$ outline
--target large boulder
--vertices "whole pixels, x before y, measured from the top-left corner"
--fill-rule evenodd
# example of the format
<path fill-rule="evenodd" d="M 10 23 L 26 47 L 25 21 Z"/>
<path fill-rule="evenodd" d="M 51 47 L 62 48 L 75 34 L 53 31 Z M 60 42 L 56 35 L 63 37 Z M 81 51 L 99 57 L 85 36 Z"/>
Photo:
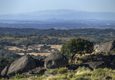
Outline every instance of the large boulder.
<path fill-rule="evenodd" d="M 9 65 L 10 66 L 5 67 L 1 73 L 2 76 L 11 76 L 15 74 L 18 74 L 26 72 L 36 67 L 36 62 L 35 61 L 31 56 L 27 55 L 25 56 L 24 56 L 16 60 Z"/>
<path fill-rule="evenodd" d="M 94 55 L 89 55 L 79 58 L 79 61 L 83 63 L 81 64 L 86 64 L 90 66 L 90 67 L 95 69 L 96 68 L 110 68 L 115 69 L 115 55 L 105 55 L 101 54 L 98 54 Z M 78 59 L 77 58 L 77 60 L 78 60 Z"/>
<path fill-rule="evenodd" d="M 68 60 L 63 54 L 57 53 L 53 53 L 49 55 L 45 60 L 45 65 L 44 63 L 45 68 L 55 68 L 64 67 L 68 65 Z"/>
<path fill-rule="evenodd" d="M 8 51 L 4 49 L 0 49 L 0 74 L 1 72 L 7 65 L 20 57 L 20 55 L 16 54 L 15 54 L 12 52 Z"/>
<path fill-rule="evenodd" d="M 95 54 L 96 53 L 106 52 L 107 53 L 115 50 L 115 40 L 107 42 L 98 44 L 97 43 L 94 47 Z"/>

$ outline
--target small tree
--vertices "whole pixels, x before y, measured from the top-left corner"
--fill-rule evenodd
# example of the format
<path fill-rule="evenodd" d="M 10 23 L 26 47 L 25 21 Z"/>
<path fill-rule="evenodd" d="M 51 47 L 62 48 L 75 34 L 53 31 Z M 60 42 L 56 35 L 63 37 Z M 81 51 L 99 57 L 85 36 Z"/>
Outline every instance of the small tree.
<path fill-rule="evenodd" d="M 93 45 L 94 47 L 93 42 L 90 42 L 90 41 L 79 38 L 80 39 L 71 39 L 71 40 L 67 42 L 63 45 L 61 50 L 63 54 L 65 54 L 67 56 L 72 56 L 76 54 L 77 53 L 85 53 L 83 52 L 87 53 L 91 53 L 93 50 Z"/>

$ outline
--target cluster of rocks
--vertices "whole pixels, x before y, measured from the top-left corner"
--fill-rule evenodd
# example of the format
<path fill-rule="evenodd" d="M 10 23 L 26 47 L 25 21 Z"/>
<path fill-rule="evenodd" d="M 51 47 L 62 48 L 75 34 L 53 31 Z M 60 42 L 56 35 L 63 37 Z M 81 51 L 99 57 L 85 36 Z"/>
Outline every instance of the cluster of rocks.
<path fill-rule="evenodd" d="M 109 68 L 115 69 L 115 53 L 114 55 L 115 47 L 115 41 L 110 41 L 108 42 L 102 43 L 94 45 L 94 52 L 90 53 L 91 54 L 86 55 L 83 57 L 79 58 L 77 54 L 75 55 L 74 56 L 73 60 L 71 60 L 75 63 L 73 64 L 75 65 L 69 66 L 69 69 L 75 69 L 79 67 L 79 66 L 83 66 L 88 67 L 91 69 L 100 68 L 106 68 L 104 67 Z M 81 63 L 83 64 L 75 64 L 79 61 L 83 62 Z M 108 54 L 105 53 L 110 53 Z"/>
<path fill-rule="evenodd" d="M 63 55 L 58 53 L 54 53 L 50 55 L 45 59 L 45 65 L 44 63 L 45 68 L 51 68 L 49 69 L 56 68 L 67 66 L 68 62 L 68 59 Z"/>
<path fill-rule="evenodd" d="M 51 69 L 63 67 L 67 67 L 69 71 L 70 70 L 74 70 L 78 68 L 79 67 L 83 67 L 81 66 L 87 67 L 93 70 L 95 68 L 102 68 L 106 67 L 115 69 L 115 55 L 107 55 L 105 56 L 100 54 L 96 55 L 90 55 L 86 56 L 82 59 L 82 63 L 80 64 L 76 64 L 68 65 L 68 61 L 67 57 L 60 53 L 55 52 L 51 54 L 45 58 L 41 58 L 41 57 L 36 58 L 32 56 L 28 55 L 22 56 L 21 58 L 17 59 L 7 66 L 2 70 L 1 75 L 2 76 L 4 77 L 9 76 L 7 77 L 12 76 L 16 74 L 22 74 L 22 73 L 27 75 L 32 74 L 40 74 L 44 73 L 47 69 Z M 113 44 L 115 43 L 113 42 L 112 44 L 108 43 L 109 45 L 107 46 L 107 43 L 103 45 L 106 45 L 106 47 L 104 46 L 102 50 L 103 51 L 107 49 L 105 48 L 109 47 L 109 50 L 106 51 L 108 51 L 112 49 L 114 48 L 112 47 L 115 47 Z"/>
<path fill-rule="evenodd" d="M 69 65 L 67 66 L 69 70 L 74 70 L 78 68 L 79 67 L 86 67 L 92 70 L 98 68 L 108 68 L 115 69 L 115 55 L 106 55 L 99 54 L 95 55 L 89 55 L 82 58 L 79 60 L 83 63 L 75 63 L 71 65 Z"/>
<path fill-rule="evenodd" d="M 47 69 L 51 69 L 63 67 L 67 67 L 69 71 L 70 70 L 74 70 L 78 68 L 79 67 L 87 67 L 92 70 L 96 68 L 102 68 L 106 67 L 115 69 L 115 55 L 104 56 L 102 55 L 97 55 L 93 56 L 95 55 L 85 57 L 84 59 L 83 57 L 83 63 L 81 64 L 76 64 L 68 65 L 68 59 L 63 55 L 58 53 L 54 53 L 50 55 L 44 59 L 38 59 L 31 57 L 33 56 L 27 55 L 23 56 L 20 58 L 16 60 L 4 68 L 1 73 L 1 76 L 6 77 L 14 76 L 16 74 L 22 74 L 22 73 L 26 75 L 37 74 L 43 74 Z"/>
<path fill-rule="evenodd" d="M 97 55 L 91 55 L 86 57 L 82 60 L 84 64 L 85 63 L 88 64 L 93 68 L 106 68 L 104 67 L 115 69 L 115 55 L 105 55 L 99 54 Z"/>
<path fill-rule="evenodd" d="M 22 57 L 16 60 L 4 68 L 1 73 L 1 76 L 6 77 L 12 76 L 16 74 L 23 74 L 21 73 L 26 74 L 37 74 L 41 73 L 40 74 L 44 72 L 46 69 L 50 69 L 55 68 L 64 67 L 68 65 L 68 59 L 63 55 L 59 53 L 53 53 L 44 59 L 38 59 L 33 57 L 29 55 L 22 56 Z"/>

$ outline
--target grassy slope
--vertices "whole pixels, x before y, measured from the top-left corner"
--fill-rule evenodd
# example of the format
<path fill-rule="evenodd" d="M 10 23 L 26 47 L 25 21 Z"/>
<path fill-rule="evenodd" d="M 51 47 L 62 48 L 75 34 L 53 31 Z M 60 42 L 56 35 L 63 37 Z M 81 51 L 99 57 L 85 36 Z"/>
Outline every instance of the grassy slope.
<path fill-rule="evenodd" d="M 78 68 L 77 70 L 73 71 L 68 71 L 66 68 L 54 69 L 47 70 L 47 74 L 49 75 L 41 75 L 27 76 L 29 77 L 21 75 L 17 75 L 9 80 L 115 80 L 115 70 L 108 69 L 106 68 L 103 69 L 99 68 L 101 69 L 96 69 L 92 71 L 90 69 L 83 67 Z M 2 80 L 4 80 L 3 78 Z"/>

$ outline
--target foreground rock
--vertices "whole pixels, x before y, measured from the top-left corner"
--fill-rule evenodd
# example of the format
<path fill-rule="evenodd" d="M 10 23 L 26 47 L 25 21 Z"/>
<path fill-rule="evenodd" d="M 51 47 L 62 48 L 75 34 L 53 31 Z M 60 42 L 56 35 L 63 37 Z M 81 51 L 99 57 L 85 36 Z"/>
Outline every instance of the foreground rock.
<path fill-rule="evenodd" d="M 3 69 L 2 73 L 1 71 L 1 76 L 11 76 L 15 74 L 20 74 L 21 73 L 28 72 L 28 71 L 33 69 L 37 66 L 36 65 L 35 61 L 31 56 L 28 55 L 24 56 L 16 60 L 9 65 L 10 66 L 5 67 L 5 69 Z"/>
<path fill-rule="evenodd" d="M 16 54 L 14 54 L 14 53 L 4 49 L 0 49 L 0 74 L 1 72 L 8 64 L 21 57 L 20 55 Z"/>
<path fill-rule="evenodd" d="M 97 68 L 110 68 L 115 69 L 115 55 L 108 55 L 99 54 L 95 55 L 88 55 L 81 58 L 79 58 L 79 61 L 83 62 L 80 64 L 85 64 L 90 65 L 88 66 L 94 69 Z M 77 60 L 78 60 L 78 59 L 77 58 Z M 76 60 L 76 62 L 77 62 L 77 61 Z M 75 64 L 76 64 L 76 63 L 75 62 Z"/>
<path fill-rule="evenodd" d="M 63 54 L 57 53 L 53 53 L 49 55 L 45 60 L 45 68 L 49 68 L 47 69 L 51 68 L 49 69 L 55 68 L 64 67 L 68 65 L 68 60 Z"/>
<path fill-rule="evenodd" d="M 107 42 L 104 43 L 98 44 L 97 43 L 94 47 L 95 53 L 107 52 L 105 53 L 107 53 L 115 50 L 115 40 Z"/>

